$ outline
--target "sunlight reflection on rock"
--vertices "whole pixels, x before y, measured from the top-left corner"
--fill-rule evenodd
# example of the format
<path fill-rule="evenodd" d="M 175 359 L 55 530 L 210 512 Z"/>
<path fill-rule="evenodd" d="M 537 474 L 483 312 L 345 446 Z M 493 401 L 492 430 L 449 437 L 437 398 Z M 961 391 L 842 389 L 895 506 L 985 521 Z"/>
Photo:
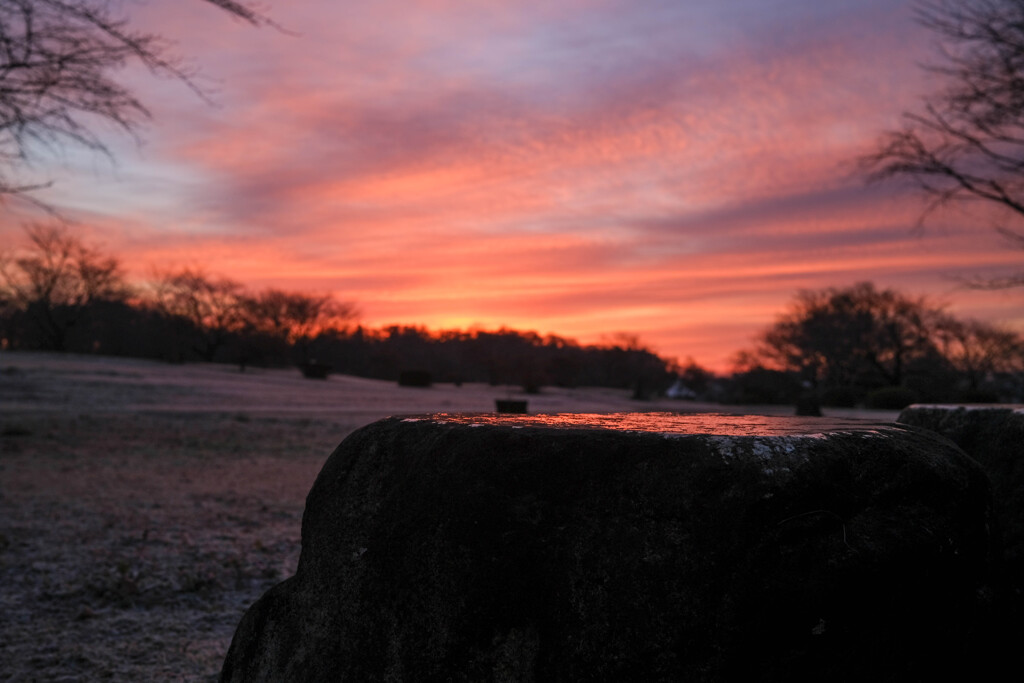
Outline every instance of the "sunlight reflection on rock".
<path fill-rule="evenodd" d="M 439 413 L 421 417 L 409 417 L 408 421 L 428 420 L 443 423 L 521 427 L 547 427 L 563 429 L 609 429 L 619 431 L 656 433 L 668 436 L 701 435 L 717 435 L 725 437 L 745 437 L 794 436 L 820 438 L 825 432 L 849 431 L 868 432 L 885 424 L 867 420 L 832 418 L 812 418 L 721 414 L 723 413 L 683 414 L 665 412 L 648 413 L 560 413 L 527 415 Z"/>

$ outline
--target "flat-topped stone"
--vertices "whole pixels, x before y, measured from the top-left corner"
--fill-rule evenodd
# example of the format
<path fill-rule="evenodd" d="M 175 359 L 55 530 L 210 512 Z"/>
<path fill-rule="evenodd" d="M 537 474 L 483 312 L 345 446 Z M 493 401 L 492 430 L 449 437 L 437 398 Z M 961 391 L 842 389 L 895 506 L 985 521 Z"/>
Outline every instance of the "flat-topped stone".
<path fill-rule="evenodd" d="M 990 508 L 988 482 L 979 467 L 951 443 L 929 432 L 903 426 L 831 419 L 625 414 L 617 415 L 438 415 L 384 419 L 352 434 L 330 456 L 307 498 L 298 573 L 264 595 L 243 617 L 225 662 L 221 680 L 567 681 L 572 680 L 913 680 L 941 672 L 968 670 L 986 607 Z"/>

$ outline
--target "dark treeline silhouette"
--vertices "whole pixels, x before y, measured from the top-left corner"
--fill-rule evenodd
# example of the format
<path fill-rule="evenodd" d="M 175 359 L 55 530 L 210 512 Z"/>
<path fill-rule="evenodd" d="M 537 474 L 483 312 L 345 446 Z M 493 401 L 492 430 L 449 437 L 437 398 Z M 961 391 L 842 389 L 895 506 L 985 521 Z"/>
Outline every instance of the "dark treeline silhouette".
<path fill-rule="evenodd" d="M 622 335 L 603 345 L 583 345 L 562 337 L 512 330 L 430 331 L 422 327 L 396 325 L 377 330 L 355 325 L 355 306 L 324 295 L 269 289 L 253 292 L 234 281 L 191 268 L 163 269 L 142 287 L 129 287 L 118 260 L 105 255 L 62 226 L 36 225 L 26 229 L 27 246 L 0 258 L 0 348 L 62 351 L 153 358 L 172 362 L 203 361 L 265 366 L 299 366 L 311 376 L 324 376 L 328 371 L 389 380 L 414 379 L 416 384 L 474 382 L 519 386 L 528 393 L 544 386 L 596 386 L 630 388 L 637 399 L 669 391 L 669 396 L 729 403 L 810 403 L 831 406 L 897 408 L 915 401 L 954 402 L 1020 401 L 1024 396 L 1024 342 L 1017 333 L 987 324 L 959 319 L 927 300 L 862 282 L 851 287 L 801 291 L 791 306 L 759 338 L 756 347 L 738 354 L 731 376 L 717 377 L 690 359 L 681 366 L 646 349 L 634 336 Z"/>
<path fill-rule="evenodd" d="M 444 331 L 433 333 L 422 327 L 393 326 L 378 330 L 369 330 L 359 327 L 350 332 L 325 333 L 310 342 L 310 355 L 344 373 L 394 380 L 402 369 L 428 372 L 436 382 L 481 382 L 518 385 L 528 392 L 550 385 L 566 387 L 593 386 L 632 388 L 636 397 L 643 398 L 665 389 L 674 380 L 674 365 L 647 349 L 631 344 L 585 345 L 553 335 L 546 336 L 503 328 L 496 331 Z"/>
<path fill-rule="evenodd" d="M 581 345 L 571 340 L 508 329 L 431 332 L 422 327 L 394 326 L 377 330 L 359 326 L 352 329 L 332 329 L 292 339 L 248 323 L 226 330 L 210 329 L 182 316 L 169 315 L 141 302 L 98 300 L 79 307 L 56 306 L 53 315 L 76 323 L 63 334 L 59 348 L 44 331 L 40 306 L 7 310 L 0 318 L 0 343 L 9 350 L 51 350 L 158 359 L 174 362 L 203 361 L 269 367 L 324 365 L 334 372 L 397 381 L 401 372 L 411 369 L 427 373 L 433 382 L 481 382 L 517 385 L 529 393 L 545 386 L 597 386 L 631 388 L 639 399 L 663 391 L 674 380 L 673 364 L 650 351 L 614 345 Z"/>
<path fill-rule="evenodd" d="M 644 347 L 633 337 L 624 336 L 616 343 L 585 346 L 564 338 L 512 330 L 431 332 L 422 327 L 393 326 L 377 330 L 353 325 L 355 310 L 351 304 L 336 301 L 332 296 L 268 289 L 253 293 L 237 282 L 193 268 L 160 270 L 145 287 L 129 287 L 118 260 L 106 256 L 64 227 L 37 224 L 26 229 L 27 246 L 0 261 L 0 344 L 6 349 L 63 351 L 161 359 L 172 362 L 199 361 L 233 363 L 240 365 L 320 367 L 347 374 L 395 381 L 404 370 L 424 373 L 436 382 L 483 382 L 518 385 L 529 392 L 546 385 L 623 387 L 641 399 L 666 388 L 674 380 L 674 365 Z"/>

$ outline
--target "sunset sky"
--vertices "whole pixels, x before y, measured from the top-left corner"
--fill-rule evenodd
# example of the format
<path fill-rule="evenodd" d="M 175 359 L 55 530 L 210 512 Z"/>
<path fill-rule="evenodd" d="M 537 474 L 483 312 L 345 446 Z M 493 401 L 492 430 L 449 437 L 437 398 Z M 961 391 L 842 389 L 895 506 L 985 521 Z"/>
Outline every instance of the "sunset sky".
<path fill-rule="evenodd" d="M 212 92 L 209 105 L 179 83 L 133 69 L 126 74 L 154 115 L 135 141 L 112 130 L 107 138 L 117 162 L 70 149 L 38 168 L 57 182 L 46 196 L 125 263 L 134 279 L 145 278 L 155 266 L 199 265 L 251 285 L 329 292 L 357 304 L 364 325 L 421 324 L 431 328 L 512 327 L 595 342 L 615 332 L 630 332 L 664 356 L 693 359 L 719 370 L 784 308 L 798 289 L 848 285 L 864 280 L 945 301 L 956 314 L 1024 328 L 1021 292 L 970 292 L 957 287 L 956 277 L 1009 274 L 1021 260 L 990 228 L 988 216 L 958 212 L 937 217 L 915 232 L 922 204 L 907 188 L 865 185 L 853 161 L 939 84 L 919 67 L 934 56 L 930 35 L 913 21 L 911 3 L 894 0 L 422 0 L 276 0 L 263 5 L 284 30 L 248 26 L 197 0 L 125 3 L 138 26 L 175 40 L 175 50 L 201 71 L 198 82 Z M 0 241 L 15 242 L 29 210 L 0 217 Z"/>

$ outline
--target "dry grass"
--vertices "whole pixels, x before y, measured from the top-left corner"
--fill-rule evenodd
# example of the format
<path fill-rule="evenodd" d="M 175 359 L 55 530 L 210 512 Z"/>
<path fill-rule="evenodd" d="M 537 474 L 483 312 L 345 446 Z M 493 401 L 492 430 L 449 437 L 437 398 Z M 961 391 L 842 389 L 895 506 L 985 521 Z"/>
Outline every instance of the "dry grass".
<path fill-rule="evenodd" d="M 194 680 L 215 677 L 241 614 L 263 591 L 295 571 L 304 498 L 325 457 L 352 426 L 304 419 L 241 421 L 230 418 L 198 418 L 186 415 L 20 416 L 16 434 L 2 437 L 0 526 L 0 678 L 8 680 Z"/>

